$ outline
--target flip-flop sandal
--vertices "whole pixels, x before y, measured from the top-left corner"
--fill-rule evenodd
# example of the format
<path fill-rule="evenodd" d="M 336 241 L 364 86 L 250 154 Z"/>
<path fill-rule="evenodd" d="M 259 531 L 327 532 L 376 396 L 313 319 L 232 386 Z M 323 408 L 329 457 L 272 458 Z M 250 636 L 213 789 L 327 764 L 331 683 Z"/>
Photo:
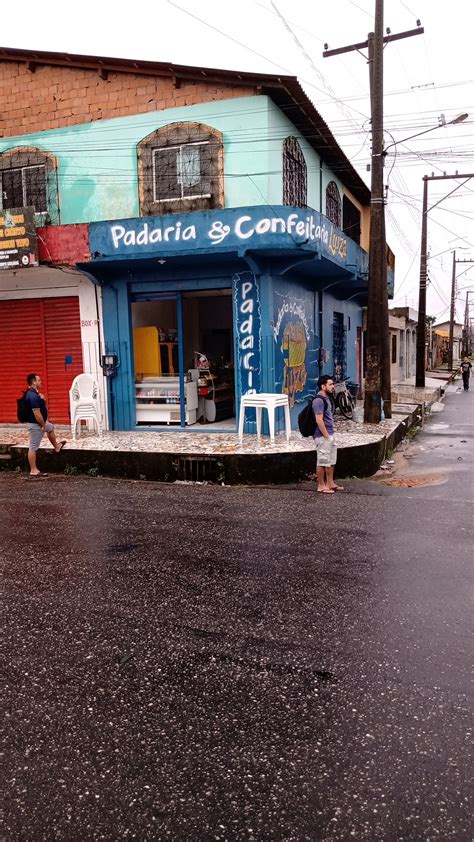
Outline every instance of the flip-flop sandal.
<path fill-rule="evenodd" d="M 36 474 L 30 474 L 29 477 L 32 480 L 38 479 L 40 478 L 44 478 L 49 476 L 49 474 L 44 472 L 40 472 Z"/>
<path fill-rule="evenodd" d="M 55 451 L 58 453 L 62 450 L 67 443 L 67 442 L 68 441 L 64 440 L 59 443 L 60 447 L 59 446 L 59 451 Z"/>
<path fill-rule="evenodd" d="M 338 491 L 344 492 L 346 491 L 345 487 L 340 486 L 336 485 L 332 487 L 332 491 L 333 490 L 337 492 Z"/>
<path fill-rule="evenodd" d="M 318 488 L 317 493 L 328 494 L 332 494 L 336 493 L 332 490 L 328 488 L 329 489 L 319 489 Z"/>

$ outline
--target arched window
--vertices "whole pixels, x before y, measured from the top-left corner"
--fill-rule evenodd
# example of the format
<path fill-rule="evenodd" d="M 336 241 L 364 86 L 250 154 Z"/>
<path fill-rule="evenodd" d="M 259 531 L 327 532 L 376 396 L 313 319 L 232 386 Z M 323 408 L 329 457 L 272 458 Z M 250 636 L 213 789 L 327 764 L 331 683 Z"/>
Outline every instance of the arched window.
<path fill-rule="evenodd" d="M 307 207 L 307 168 L 304 156 L 299 143 L 295 137 L 289 136 L 284 140 L 283 147 L 283 204 L 287 205 L 303 207 Z"/>
<path fill-rule="evenodd" d="M 153 215 L 220 208 L 224 207 L 224 182 L 222 133 L 210 127 L 197 123 L 175 123 L 166 126 L 145 137 L 138 145 L 138 159 L 140 210 L 142 215 Z"/>
<path fill-rule="evenodd" d="M 15 147 L 0 154 L 0 208 L 7 209 L 25 207 L 34 207 L 35 213 L 47 216 L 43 221 L 59 223 L 59 209 L 57 183 L 57 166 L 56 159 L 52 154 L 38 148 L 26 147 Z"/>
<path fill-rule="evenodd" d="M 334 181 L 328 183 L 326 190 L 326 217 L 336 226 L 341 228 L 341 201 L 339 191 L 337 185 Z"/>

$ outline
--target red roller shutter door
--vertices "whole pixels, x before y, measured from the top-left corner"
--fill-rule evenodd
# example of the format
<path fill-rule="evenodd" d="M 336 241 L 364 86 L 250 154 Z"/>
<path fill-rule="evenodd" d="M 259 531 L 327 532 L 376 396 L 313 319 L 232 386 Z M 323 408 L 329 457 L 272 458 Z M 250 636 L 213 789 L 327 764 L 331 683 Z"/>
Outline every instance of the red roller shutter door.
<path fill-rule="evenodd" d="M 52 420 L 58 423 L 69 423 L 69 389 L 74 378 L 83 371 L 79 302 L 78 298 L 58 298 L 43 299 L 43 307 L 44 329 L 46 352 L 46 373 L 48 388 L 47 394 L 48 400 L 48 411 Z"/>
<path fill-rule="evenodd" d="M 83 370 L 80 324 L 79 302 L 77 297 L 29 299 L 6 301 L 0 301 L 0 382 L 2 390 L 2 400 L 0 404 L 0 422 L 7 423 L 16 422 L 16 400 L 24 386 L 26 373 L 37 372 L 42 376 L 43 390 L 47 398 L 50 417 L 56 423 L 69 423 L 69 389 L 73 378 Z"/>

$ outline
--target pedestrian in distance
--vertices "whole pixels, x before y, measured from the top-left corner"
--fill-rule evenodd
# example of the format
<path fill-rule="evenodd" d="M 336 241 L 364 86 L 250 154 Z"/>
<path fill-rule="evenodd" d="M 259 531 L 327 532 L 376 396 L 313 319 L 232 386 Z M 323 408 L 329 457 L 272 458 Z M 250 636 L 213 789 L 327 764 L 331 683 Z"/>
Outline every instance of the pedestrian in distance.
<path fill-rule="evenodd" d="M 48 412 L 45 398 L 41 391 L 41 379 L 38 374 L 32 373 L 26 376 L 28 388 L 24 395 L 26 407 L 26 421 L 29 438 L 28 460 L 30 468 L 30 478 L 35 479 L 48 475 L 37 469 L 37 452 L 45 432 L 57 454 L 61 451 L 66 444 L 66 440 L 58 442 L 54 430 L 54 426 L 48 419 Z"/>
<path fill-rule="evenodd" d="M 314 436 L 317 458 L 316 472 L 317 476 L 317 492 L 327 494 L 333 494 L 337 491 L 344 491 L 345 489 L 334 482 L 334 471 L 337 459 L 337 447 L 335 438 L 334 421 L 330 397 L 334 391 L 334 383 L 332 377 L 328 375 L 323 375 L 318 380 L 318 392 L 313 401 L 312 406 L 316 422 Z"/>
<path fill-rule="evenodd" d="M 465 391 L 469 390 L 469 383 L 471 372 L 472 365 L 467 356 L 465 356 L 462 361 L 460 367 L 461 372 L 462 376 L 464 389 Z"/>

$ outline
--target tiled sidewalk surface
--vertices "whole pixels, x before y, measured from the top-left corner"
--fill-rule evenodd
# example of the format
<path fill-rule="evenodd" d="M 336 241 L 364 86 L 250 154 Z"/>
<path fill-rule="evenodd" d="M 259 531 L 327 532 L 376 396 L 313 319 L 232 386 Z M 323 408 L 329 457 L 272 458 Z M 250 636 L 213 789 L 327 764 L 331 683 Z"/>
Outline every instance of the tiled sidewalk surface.
<path fill-rule="evenodd" d="M 297 432 L 293 431 L 289 443 L 283 433 L 277 434 L 274 445 L 268 436 L 263 436 L 259 439 L 253 434 L 245 434 L 241 445 L 235 432 L 208 432 L 154 431 L 106 432 L 100 437 L 93 433 L 83 433 L 73 442 L 69 427 L 56 426 L 56 432 L 59 439 L 65 439 L 69 450 L 141 452 L 155 452 L 179 454 L 251 454 L 290 453 L 314 450 L 314 440 L 304 438 Z M 406 421 L 407 416 L 398 413 L 393 419 L 383 421 L 378 425 L 363 424 L 336 418 L 337 443 L 339 448 L 350 448 L 377 442 L 387 436 L 402 422 Z M 28 431 L 21 425 L 0 425 L 0 444 L 18 446 L 26 446 L 28 442 Z M 51 448 L 46 435 L 41 445 L 42 448 Z"/>

